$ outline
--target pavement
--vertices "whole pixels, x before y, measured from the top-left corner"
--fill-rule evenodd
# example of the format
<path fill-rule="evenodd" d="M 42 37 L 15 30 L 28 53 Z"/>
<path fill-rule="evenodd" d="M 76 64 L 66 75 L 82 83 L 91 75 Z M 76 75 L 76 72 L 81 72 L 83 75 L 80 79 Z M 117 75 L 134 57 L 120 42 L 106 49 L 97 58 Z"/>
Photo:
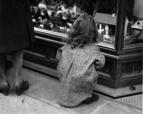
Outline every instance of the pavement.
<path fill-rule="evenodd" d="M 8 96 L 4 96 L 3 94 L 0 94 L 0 114 L 142 114 L 142 106 L 142 102 L 140 102 L 140 107 L 133 106 L 126 104 L 123 102 L 118 102 L 122 100 L 117 100 L 104 96 L 100 94 L 98 95 L 100 96 L 98 101 L 88 105 L 81 105 L 75 108 L 66 108 L 59 105 L 58 105 L 56 100 L 57 98 L 57 92 L 59 88 L 59 81 L 46 75 L 27 69 L 23 68 L 22 73 L 22 77 L 30 82 L 30 87 L 28 91 L 26 92 L 21 96 L 16 96 L 16 95 L 12 93 Z M 137 98 L 140 98 L 140 101 L 142 101 L 142 95 L 139 95 L 141 96 Z"/>

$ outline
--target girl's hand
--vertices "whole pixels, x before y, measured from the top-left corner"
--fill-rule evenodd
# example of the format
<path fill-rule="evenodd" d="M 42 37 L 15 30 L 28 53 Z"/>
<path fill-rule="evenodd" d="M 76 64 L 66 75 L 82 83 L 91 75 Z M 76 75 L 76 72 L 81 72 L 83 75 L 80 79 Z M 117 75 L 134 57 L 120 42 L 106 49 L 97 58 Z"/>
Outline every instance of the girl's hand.
<path fill-rule="evenodd" d="M 103 67 L 105 63 L 105 59 L 104 55 L 98 55 L 94 63 L 95 64 L 95 68 L 99 69 Z"/>

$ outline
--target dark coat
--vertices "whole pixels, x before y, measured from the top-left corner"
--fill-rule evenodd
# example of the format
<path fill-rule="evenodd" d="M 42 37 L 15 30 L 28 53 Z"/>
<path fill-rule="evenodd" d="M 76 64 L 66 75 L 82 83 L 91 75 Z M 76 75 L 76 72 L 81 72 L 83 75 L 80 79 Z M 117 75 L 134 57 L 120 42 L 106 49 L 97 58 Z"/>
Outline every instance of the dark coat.
<path fill-rule="evenodd" d="M 32 42 L 34 37 L 33 33 L 33 28 L 31 15 L 30 8 L 30 0 L 0 0 L 0 53 L 8 53 L 10 52 L 19 50 L 24 49 L 30 46 Z"/>

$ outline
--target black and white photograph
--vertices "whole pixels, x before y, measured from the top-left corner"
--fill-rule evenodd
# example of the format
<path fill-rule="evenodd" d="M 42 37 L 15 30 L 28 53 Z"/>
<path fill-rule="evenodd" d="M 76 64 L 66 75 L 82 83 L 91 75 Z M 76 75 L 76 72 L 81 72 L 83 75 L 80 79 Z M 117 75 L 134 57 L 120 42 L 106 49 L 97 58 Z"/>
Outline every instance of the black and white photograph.
<path fill-rule="evenodd" d="M 143 0 L 0 0 L 0 114 L 143 114 L 143 62 Z"/>

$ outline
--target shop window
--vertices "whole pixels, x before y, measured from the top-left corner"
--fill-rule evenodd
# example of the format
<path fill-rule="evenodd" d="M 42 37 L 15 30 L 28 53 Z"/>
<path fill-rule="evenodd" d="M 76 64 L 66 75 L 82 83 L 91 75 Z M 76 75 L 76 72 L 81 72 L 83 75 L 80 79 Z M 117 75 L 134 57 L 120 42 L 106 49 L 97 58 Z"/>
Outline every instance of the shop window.
<path fill-rule="evenodd" d="M 115 39 L 116 24 L 117 16 L 117 0 L 96 0 L 96 6 L 95 4 L 96 13 L 94 17 L 95 18 L 95 22 L 96 22 L 99 35 L 99 41 L 98 39 L 99 44 L 106 46 L 109 46 L 110 48 L 113 47 L 114 49 Z"/>
<path fill-rule="evenodd" d="M 79 16 L 80 12 L 80 10 L 76 5 L 72 3 L 70 4 L 66 4 L 62 1 L 58 0 L 40 0 L 36 2 L 32 6 L 32 14 L 34 26 L 40 28 L 49 30 L 62 33 L 67 33 L 72 25 L 75 19 Z"/>
<path fill-rule="evenodd" d="M 32 6 L 32 14 L 34 26 L 40 28 L 57 32 L 64 33 L 66 34 L 70 29 L 75 19 L 79 16 L 82 11 L 74 2 L 74 0 L 68 1 L 70 3 L 66 3 L 65 5 L 65 1 L 55 0 L 38 0 Z M 93 4 L 94 4 L 94 11 L 93 16 L 95 13 L 95 19 L 97 26 L 97 27 L 99 34 L 100 37 L 99 37 L 98 41 L 101 42 L 112 45 L 113 47 L 115 40 L 115 35 L 116 23 L 117 5 L 117 0 L 95 0 Z"/>
<path fill-rule="evenodd" d="M 55 36 L 56 35 L 64 38 L 68 36 L 66 35 L 70 30 L 70 28 L 75 20 L 76 20 L 82 11 L 81 7 L 77 5 L 77 3 L 73 0 L 35 0 L 35 2 L 31 7 L 33 22 L 36 29 L 37 30 L 47 32 L 44 30 L 48 30 L 48 34 L 53 34 L 54 38 Z M 99 34 L 98 43 L 100 46 L 112 48 L 115 50 L 116 49 L 114 48 L 119 46 L 115 46 L 115 42 L 117 42 L 117 37 L 119 39 L 116 34 L 117 29 L 117 22 L 118 14 L 121 12 L 118 12 L 118 8 L 123 6 L 118 6 L 119 1 L 122 2 L 119 0 L 95 0 L 92 4 L 93 10 L 94 10 L 93 14 Z M 124 32 L 120 33 L 123 34 L 123 38 L 119 38 L 124 41 L 123 42 L 123 43 L 118 45 L 124 45 L 120 47 L 126 47 L 135 47 L 131 45 L 133 45 L 137 44 L 137 45 L 142 43 L 143 41 L 143 1 L 141 0 L 127 0 L 128 2 L 127 6 L 126 7 L 126 18 L 120 23 L 125 23 Z"/>

